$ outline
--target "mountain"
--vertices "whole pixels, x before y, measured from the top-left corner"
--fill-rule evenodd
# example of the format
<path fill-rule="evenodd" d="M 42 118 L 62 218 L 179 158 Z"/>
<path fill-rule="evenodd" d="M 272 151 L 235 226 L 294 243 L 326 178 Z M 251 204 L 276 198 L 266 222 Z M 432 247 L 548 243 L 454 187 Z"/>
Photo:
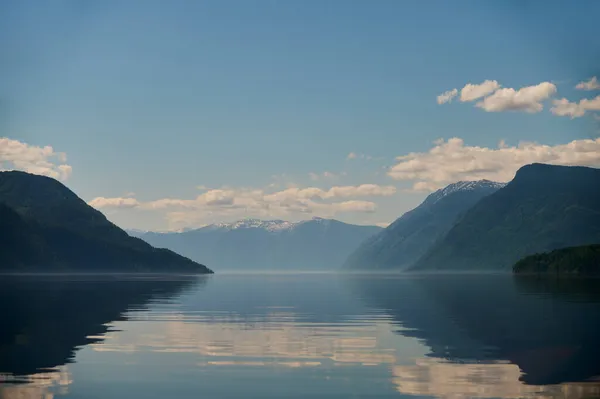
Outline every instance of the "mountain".
<path fill-rule="evenodd" d="M 553 274 L 580 275 L 584 276 L 595 275 L 600 275 L 600 245 L 596 244 L 558 249 L 547 253 L 530 255 L 518 261 L 513 267 L 513 272 L 517 274 L 542 274 L 549 273 Z"/>
<path fill-rule="evenodd" d="M 532 164 L 521 167 L 511 182 L 504 187 L 475 204 L 430 251 L 414 265 L 413 270 L 468 270 L 507 271 L 521 258 L 529 255 L 567 247 L 594 244 L 600 242 L 600 169 L 581 167 L 558 166 L 542 164 Z"/>
<path fill-rule="evenodd" d="M 504 186 L 503 184 L 484 180 L 471 182 L 460 182 L 452 184 L 431 194 L 416 208 L 406 213 L 382 231 L 363 242 L 348 258 L 342 266 L 347 269 L 366 269 L 370 270 L 403 269 L 409 267 L 415 262 L 441 237 L 448 232 L 455 222 L 458 216 L 464 212 L 484 197 Z"/>
<path fill-rule="evenodd" d="M 99 271 L 117 271 L 121 272 L 144 271 L 207 273 L 211 272 L 208 268 L 168 250 L 154 248 L 140 239 L 131 237 L 125 232 L 107 220 L 103 214 L 88 205 L 65 186 L 52 178 L 16 171 L 0 172 L 0 233 L 2 237 L 0 244 L 0 271 L 22 271 L 26 270 L 45 271 L 67 270 L 80 272 Z"/>
<path fill-rule="evenodd" d="M 145 233 L 139 237 L 157 247 L 167 248 L 195 260 L 205 262 L 218 270 L 244 270 L 248 271 L 267 270 L 305 270 L 320 271 L 336 269 L 347 256 L 350 250 L 370 236 L 381 230 L 381 227 L 352 225 L 329 219 L 314 218 L 310 220 L 295 223 L 279 220 L 266 221 L 254 219 L 247 219 L 228 224 L 214 224 L 190 231 L 175 233 Z"/>

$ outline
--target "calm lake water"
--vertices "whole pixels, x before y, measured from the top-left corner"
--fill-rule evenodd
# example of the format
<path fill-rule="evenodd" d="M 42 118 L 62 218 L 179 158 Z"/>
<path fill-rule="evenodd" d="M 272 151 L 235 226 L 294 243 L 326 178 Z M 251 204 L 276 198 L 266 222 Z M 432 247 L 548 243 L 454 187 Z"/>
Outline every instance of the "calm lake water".
<path fill-rule="evenodd" d="M 600 398 L 600 281 L 514 279 L 508 276 L 348 276 L 328 274 L 280 275 L 251 275 L 215 275 L 204 278 L 104 276 L 0 277 L 0 398 L 163 398 L 448 398 Z"/>

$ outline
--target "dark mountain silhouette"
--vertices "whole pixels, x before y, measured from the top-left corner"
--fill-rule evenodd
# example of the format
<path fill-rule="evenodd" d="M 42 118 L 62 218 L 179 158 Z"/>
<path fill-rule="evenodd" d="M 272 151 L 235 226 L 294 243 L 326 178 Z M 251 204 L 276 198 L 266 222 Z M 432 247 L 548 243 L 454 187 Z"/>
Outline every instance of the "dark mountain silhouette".
<path fill-rule="evenodd" d="M 123 272 L 140 271 L 206 273 L 212 272 L 206 267 L 168 250 L 154 248 L 142 240 L 132 237 L 112 223 L 101 213 L 88 205 L 62 184 L 51 178 L 16 171 L 0 172 L 0 230 L 2 237 L 0 244 L 0 271 L 46 271 L 67 270 L 80 272 L 99 271 L 119 271 Z"/>
<path fill-rule="evenodd" d="M 476 270 L 507 271 L 524 256 L 572 246 L 588 245 L 600 242 L 600 170 L 595 168 L 559 166 L 540 164 L 531 164 L 521 168 L 511 182 L 494 193 L 482 199 L 467 211 L 438 243 L 413 266 L 411 270 Z"/>
<path fill-rule="evenodd" d="M 406 213 L 385 229 L 362 243 L 348 258 L 342 266 L 346 269 L 364 269 L 369 270 L 402 269 L 408 268 L 430 249 L 437 240 L 448 232 L 458 217 L 481 199 L 499 189 L 503 184 L 483 180 L 472 182 L 460 182 L 452 184 L 431 194 L 416 208 Z"/>
<path fill-rule="evenodd" d="M 189 258 L 209 264 L 216 270 L 299 270 L 322 271 L 336 269 L 347 256 L 350 250 L 368 237 L 381 230 L 381 227 L 352 225 L 329 219 L 315 218 L 311 220 L 295 223 L 278 220 L 268 221 L 249 219 L 229 224 L 210 225 L 199 229 L 178 233 L 142 233 L 139 237 L 157 247 L 168 248 Z"/>

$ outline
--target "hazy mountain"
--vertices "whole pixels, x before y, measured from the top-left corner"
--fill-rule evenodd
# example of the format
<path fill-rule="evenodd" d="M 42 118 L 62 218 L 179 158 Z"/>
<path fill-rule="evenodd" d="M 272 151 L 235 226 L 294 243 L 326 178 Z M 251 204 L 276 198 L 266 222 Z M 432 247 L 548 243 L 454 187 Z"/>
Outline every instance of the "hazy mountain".
<path fill-rule="evenodd" d="M 374 270 L 407 268 L 415 262 L 441 237 L 448 232 L 455 222 L 457 217 L 483 198 L 501 188 L 504 184 L 484 180 L 472 182 L 460 182 L 452 184 L 431 194 L 416 208 L 406 213 L 385 229 L 363 242 L 348 258 L 344 264 L 344 268 L 351 269 L 363 269 Z"/>
<path fill-rule="evenodd" d="M 525 256 L 567 247 L 600 243 L 600 170 L 592 168 L 531 164 L 521 168 L 509 184 L 475 204 L 429 252 L 415 264 L 414 270 L 510 270 L 514 263 Z"/>
<path fill-rule="evenodd" d="M 86 271 L 173 271 L 197 273 L 207 273 L 211 271 L 206 267 L 168 250 L 154 248 L 141 239 L 130 237 L 127 233 L 108 221 L 102 213 L 89 206 L 66 187 L 57 181 L 47 177 L 14 171 L 0 173 L 0 231 L 2 238 L 0 242 L 0 270 L 6 271 L 21 270 L 52 271 L 61 270 Z"/>
<path fill-rule="evenodd" d="M 248 271 L 263 270 L 332 270 L 338 268 L 350 251 L 367 238 L 381 230 L 379 227 L 352 225 L 329 219 L 314 218 L 314 219 L 295 223 L 279 220 L 264 221 L 253 219 L 248 219 L 228 224 L 214 224 L 190 231 L 177 233 L 146 233 L 139 236 L 153 246 L 167 248 L 197 261 L 209 264 L 216 270 L 244 270 Z"/>

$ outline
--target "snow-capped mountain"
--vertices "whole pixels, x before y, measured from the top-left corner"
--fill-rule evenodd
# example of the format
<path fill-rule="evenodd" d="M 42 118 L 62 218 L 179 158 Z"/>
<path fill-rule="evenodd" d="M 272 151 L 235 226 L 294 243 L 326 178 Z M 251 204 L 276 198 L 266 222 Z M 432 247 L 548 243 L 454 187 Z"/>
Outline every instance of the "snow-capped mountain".
<path fill-rule="evenodd" d="M 278 232 L 291 230 L 305 223 L 312 222 L 322 224 L 326 224 L 332 220 L 314 217 L 310 220 L 306 220 L 297 222 L 293 222 L 282 220 L 269 220 L 253 219 L 251 218 L 239 220 L 231 223 L 218 223 L 205 226 L 201 229 L 209 229 L 213 230 L 218 229 L 228 230 L 245 229 L 262 229 L 271 232 Z M 190 231 L 193 229 L 189 229 L 186 231 Z"/>
<path fill-rule="evenodd" d="M 203 227 L 210 229 L 224 229 L 228 230 L 245 229 L 252 229 L 250 228 L 262 229 L 273 232 L 288 230 L 294 227 L 297 223 L 290 222 L 282 220 L 271 220 L 249 219 L 245 219 L 237 221 L 230 223 L 221 223 L 213 224 Z"/>
<path fill-rule="evenodd" d="M 496 190 L 503 187 L 508 183 L 501 183 L 483 179 L 485 180 L 473 181 L 460 181 L 449 185 L 429 195 L 425 201 L 428 204 L 433 204 L 447 196 L 460 191 L 474 191 L 491 189 L 492 190 Z"/>
<path fill-rule="evenodd" d="M 140 237 L 145 234 L 151 233 L 164 234 L 169 234 L 181 233 L 192 230 L 188 228 L 177 229 L 179 230 L 156 231 L 138 229 L 132 228 L 134 229 L 124 229 L 130 236 L 135 237 Z"/>
<path fill-rule="evenodd" d="M 211 269 L 218 271 L 229 270 L 335 270 L 354 248 L 367 238 L 380 231 L 381 227 L 352 225 L 330 219 L 315 218 L 298 222 L 274 220 L 245 219 L 230 223 L 218 223 L 180 233 L 165 233 L 147 232 L 138 236 L 156 247 L 168 248 L 191 259 L 202 259 L 203 264 L 210 265 Z"/>
<path fill-rule="evenodd" d="M 366 240 L 350 255 L 344 264 L 345 269 L 404 269 L 410 267 L 425 254 L 438 239 L 446 234 L 454 224 L 457 218 L 482 198 L 505 186 L 505 184 L 484 180 L 470 182 L 464 181 L 454 183 L 429 195 L 418 207 L 406 213 L 382 231 Z"/>

